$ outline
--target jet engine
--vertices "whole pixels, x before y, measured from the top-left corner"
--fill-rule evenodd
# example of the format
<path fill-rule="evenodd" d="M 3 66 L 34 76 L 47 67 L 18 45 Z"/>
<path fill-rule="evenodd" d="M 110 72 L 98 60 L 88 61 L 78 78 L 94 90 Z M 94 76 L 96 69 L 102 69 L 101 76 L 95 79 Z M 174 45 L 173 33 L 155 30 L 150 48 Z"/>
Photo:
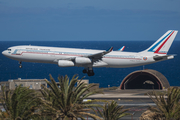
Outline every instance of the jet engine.
<path fill-rule="evenodd" d="M 74 63 L 72 61 L 64 60 L 59 60 L 58 62 L 58 66 L 61 67 L 70 67 L 74 66 Z"/>
<path fill-rule="evenodd" d="M 92 63 L 91 59 L 83 57 L 76 57 L 75 59 L 75 63 L 78 64 L 91 64 Z"/>

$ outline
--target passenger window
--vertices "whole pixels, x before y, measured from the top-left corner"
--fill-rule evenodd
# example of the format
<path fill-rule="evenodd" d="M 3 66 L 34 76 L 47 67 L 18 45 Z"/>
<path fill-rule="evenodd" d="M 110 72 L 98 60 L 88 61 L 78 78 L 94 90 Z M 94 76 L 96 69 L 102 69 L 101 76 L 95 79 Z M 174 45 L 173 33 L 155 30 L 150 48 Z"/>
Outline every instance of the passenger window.
<path fill-rule="evenodd" d="M 11 51 L 11 49 L 8 49 L 8 51 Z"/>

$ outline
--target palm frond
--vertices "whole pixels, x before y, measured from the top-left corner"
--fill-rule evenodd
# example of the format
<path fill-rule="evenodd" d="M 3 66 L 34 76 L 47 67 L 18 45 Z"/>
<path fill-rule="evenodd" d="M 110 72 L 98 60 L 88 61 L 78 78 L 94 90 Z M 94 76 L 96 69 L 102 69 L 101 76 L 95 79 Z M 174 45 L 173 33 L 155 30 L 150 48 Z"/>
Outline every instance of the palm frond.
<path fill-rule="evenodd" d="M 98 105 L 94 103 L 98 101 L 96 101 L 84 102 L 83 99 L 85 99 L 89 96 L 93 94 L 97 93 L 97 91 L 90 91 L 90 89 L 96 85 L 92 84 L 87 85 L 86 83 L 80 82 L 76 87 L 75 85 L 77 84 L 78 80 L 78 76 L 76 75 L 73 76 L 71 80 L 70 81 L 67 75 L 58 77 L 58 82 L 59 86 L 58 88 L 57 84 L 51 75 L 50 76 L 51 83 L 50 81 L 46 81 L 50 89 L 43 87 L 44 88 L 41 92 L 44 97 L 44 105 L 45 103 L 46 105 L 45 110 L 43 114 L 46 112 L 50 114 L 50 112 L 52 116 L 57 116 L 64 119 L 67 118 L 79 118 L 84 119 L 83 115 L 87 115 L 93 118 L 100 118 L 96 115 L 94 115 L 86 112 L 90 111 L 93 107 L 101 107 Z M 53 110 L 52 112 L 49 110 Z M 45 102 L 45 101 L 47 101 L 49 102 Z"/>
<path fill-rule="evenodd" d="M 150 97 L 156 105 L 156 107 L 152 107 L 152 105 L 149 109 L 149 110 L 158 116 L 163 116 L 167 119 L 172 119 L 172 118 L 176 119 L 180 118 L 180 113 L 179 115 L 180 107 L 180 101 L 179 103 L 180 97 L 180 89 L 177 87 L 171 87 L 173 88 L 168 88 L 167 92 L 163 94 L 159 94 L 159 95 L 155 92 L 153 92 L 153 95 L 149 95 Z"/>

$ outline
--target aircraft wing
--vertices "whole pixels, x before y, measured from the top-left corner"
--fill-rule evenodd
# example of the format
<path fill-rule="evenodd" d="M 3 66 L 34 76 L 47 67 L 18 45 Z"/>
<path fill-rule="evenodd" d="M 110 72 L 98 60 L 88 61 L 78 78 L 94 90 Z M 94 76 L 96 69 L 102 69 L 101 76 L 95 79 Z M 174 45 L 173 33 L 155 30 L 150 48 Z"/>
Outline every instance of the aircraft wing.
<path fill-rule="evenodd" d="M 80 56 L 83 57 L 90 58 L 93 59 L 97 59 L 95 60 L 100 59 L 106 54 L 107 54 L 113 50 L 113 47 L 111 47 L 107 50 L 99 53 L 89 55 L 87 56 Z M 67 58 L 62 58 L 54 60 L 56 62 L 59 60 L 64 60 L 73 61 L 77 58 L 75 57 L 69 57 Z"/>
<path fill-rule="evenodd" d="M 87 56 L 83 56 L 86 57 L 94 59 L 99 59 L 103 57 L 105 55 L 109 53 L 113 50 L 113 47 L 111 47 L 107 50 L 99 53 L 89 55 Z"/>

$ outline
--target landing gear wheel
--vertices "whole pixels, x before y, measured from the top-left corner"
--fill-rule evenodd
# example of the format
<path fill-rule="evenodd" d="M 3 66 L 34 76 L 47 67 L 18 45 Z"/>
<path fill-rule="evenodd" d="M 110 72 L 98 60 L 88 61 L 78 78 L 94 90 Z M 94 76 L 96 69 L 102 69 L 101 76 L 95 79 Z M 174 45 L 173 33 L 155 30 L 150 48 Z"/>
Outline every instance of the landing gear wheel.
<path fill-rule="evenodd" d="M 85 69 L 84 68 L 83 73 L 87 73 L 87 70 Z"/>
<path fill-rule="evenodd" d="M 19 65 L 19 68 L 22 68 L 22 65 Z"/>
<path fill-rule="evenodd" d="M 87 76 L 94 76 L 94 74 L 93 70 L 89 70 L 87 74 L 89 75 Z"/>
<path fill-rule="evenodd" d="M 20 63 L 19 68 L 22 68 L 22 62 L 20 60 L 19 65 Z"/>

